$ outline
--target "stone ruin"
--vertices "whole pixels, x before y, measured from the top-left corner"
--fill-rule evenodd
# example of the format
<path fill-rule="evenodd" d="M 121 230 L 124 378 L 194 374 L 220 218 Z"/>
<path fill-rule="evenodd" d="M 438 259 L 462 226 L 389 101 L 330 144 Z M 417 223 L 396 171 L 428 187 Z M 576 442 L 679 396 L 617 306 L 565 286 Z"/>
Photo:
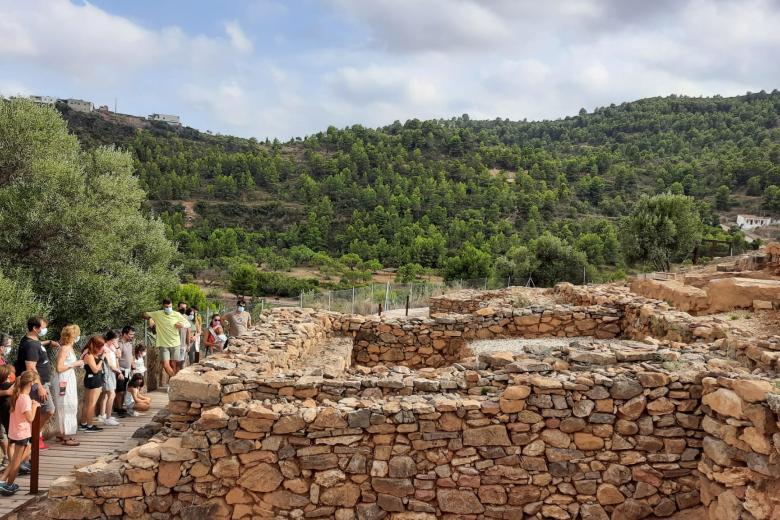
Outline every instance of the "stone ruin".
<path fill-rule="evenodd" d="M 632 281 L 631 290 L 637 294 L 670 302 L 677 309 L 699 315 L 731 311 L 738 309 L 769 310 L 780 307 L 780 243 L 770 243 L 758 251 L 743 255 L 730 262 L 726 262 L 696 271 L 684 273 L 659 273 L 657 278 L 638 278 Z"/>
<path fill-rule="evenodd" d="M 19 517 L 70 519 L 116 517 L 154 519 L 334 518 L 339 520 L 518 519 L 638 520 L 643 519 L 771 520 L 780 518 L 780 395 L 773 381 L 779 368 L 780 337 L 755 338 L 717 318 L 695 317 L 617 286 L 577 287 L 564 283 L 551 290 L 535 290 L 530 304 L 519 306 L 511 291 L 461 293 L 432 300 L 430 318 L 368 317 L 302 309 L 275 309 L 265 314 L 249 336 L 236 342 L 226 351 L 185 369 L 170 381 L 168 409 L 156 417 L 156 434 L 130 452 L 101 459 L 53 482 L 47 499 Z"/>

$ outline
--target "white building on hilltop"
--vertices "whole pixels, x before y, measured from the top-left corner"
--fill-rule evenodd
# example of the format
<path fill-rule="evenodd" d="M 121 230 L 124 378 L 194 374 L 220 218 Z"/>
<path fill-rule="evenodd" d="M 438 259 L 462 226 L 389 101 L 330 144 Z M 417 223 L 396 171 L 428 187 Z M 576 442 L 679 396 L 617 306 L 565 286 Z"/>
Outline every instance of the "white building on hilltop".
<path fill-rule="evenodd" d="M 36 103 L 44 104 L 49 105 L 55 105 L 57 99 L 52 96 L 47 96 L 29 95 L 28 99 Z"/>
<path fill-rule="evenodd" d="M 743 230 L 750 230 L 771 225 L 778 222 L 778 221 L 769 217 L 764 217 L 746 214 L 746 215 L 739 214 L 736 222 L 738 227 Z"/>
<path fill-rule="evenodd" d="M 63 100 L 69 108 L 75 111 L 84 112 L 91 112 L 94 110 L 94 106 L 92 102 L 83 100 L 70 98 L 70 99 Z"/>
<path fill-rule="evenodd" d="M 180 118 L 178 115 L 162 114 L 155 114 L 148 115 L 148 120 L 152 121 L 156 121 L 163 122 L 174 125 L 181 125 Z"/>

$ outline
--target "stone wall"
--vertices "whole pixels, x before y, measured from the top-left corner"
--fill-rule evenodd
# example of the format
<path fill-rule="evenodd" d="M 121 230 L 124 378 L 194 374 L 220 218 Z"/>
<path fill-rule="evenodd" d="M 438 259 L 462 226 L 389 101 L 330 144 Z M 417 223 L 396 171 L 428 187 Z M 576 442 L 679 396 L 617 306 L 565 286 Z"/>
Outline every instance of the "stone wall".
<path fill-rule="evenodd" d="M 710 341 L 725 337 L 730 328 L 726 322 L 718 318 L 695 317 L 685 312 L 674 310 L 665 302 L 635 295 L 626 287 L 615 285 L 592 287 L 575 286 L 568 283 L 557 284 L 554 290 L 558 298 L 576 305 L 601 305 L 615 309 L 623 315 L 621 326 L 624 337 L 640 340 L 647 338 L 662 339 L 688 343 L 699 340 Z"/>
<path fill-rule="evenodd" d="M 701 442 L 698 381 L 663 372 L 643 371 L 612 378 L 599 374 L 554 377 L 531 374 L 516 376 L 497 396 L 418 395 L 376 399 L 349 399 L 318 405 L 308 400 L 243 400 L 212 406 L 192 400 L 185 413 L 193 422 L 181 436 L 154 440 L 111 462 L 91 465 L 57 481 L 50 496 L 59 497 L 51 509 L 55 514 L 79 509 L 87 512 L 82 518 L 110 515 L 159 518 L 302 518 L 373 519 L 388 516 L 399 519 L 468 518 L 638 518 L 652 514 L 664 516 L 699 505 L 697 466 Z"/>
<path fill-rule="evenodd" d="M 106 458 L 55 481 L 44 504 L 47 518 L 72 519 L 110 517 L 155 519 L 334 518 L 341 520 L 513 519 L 638 520 L 644 518 L 777 520 L 780 473 L 778 419 L 780 401 L 767 377 L 777 366 L 780 338 L 756 340 L 718 320 L 692 317 L 656 300 L 634 296 L 621 287 L 576 287 L 562 283 L 554 295 L 566 304 L 513 308 L 488 297 L 474 313 L 418 318 L 363 317 L 300 309 L 273 309 L 246 338 L 233 342 L 231 348 L 179 373 L 170 383 L 170 407 L 155 419 L 164 425 L 161 432 L 127 454 Z M 481 353 L 479 359 L 468 358 L 467 342 L 473 339 L 545 336 L 630 337 L 642 342 L 581 340 L 533 350 Z M 353 367 L 339 375 L 301 371 L 296 365 L 334 334 L 354 337 Z M 748 369 L 757 374 L 746 383 Z"/>
<path fill-rule="evenodd" d="M 606 339 L 618 337 L 622 332 L 619 325 L 621 318 L 620 313 L 614 309 L 602 306 L 577 307 L 566 305 L 554 305 L 547 307 L 504 308 L 482 307 L 472 314 L 460 315 L 437 315 L 432 318 L 387 318 L 352 316 L 343 316 L 340 327 L 342 332 L 354 335 L 353 359 L 355 363 L 371 366 L 381 363 L 418 367 L 426 366 L 437 367 L 459 361 L 468 355 L 468 340 L 513 337 L 533 338 L 547 336 L 567 337 L 580 336 L 590 336 Z"/>
<path fill-rule="evenodd" d="M 723 377 L 708 377 L 703 380 L 703 410 L 705 415 L 702 421 L 702 427 L 706 434 L 703 440 L 703 455 L 698 465 L 701 481 L 701 496 L 709 520 L 775 520 L 780 514 L 780 423 L 780 395 L 770 393 L 775 387 L 767 380 Z"/>
<path fill-rule="evenodd" d="M 497 302 L 502 306 L 511 306 L 513 300 L 519 288 L 507 288 L 505 289 L 484 291 L 469 289 L 448 293 L 444 295 L 429 298 L 429 310 L 430 314 L 435 314 L 439 313 L 444 314 L 469 314 L 489 305 L 495 306 Z"/>

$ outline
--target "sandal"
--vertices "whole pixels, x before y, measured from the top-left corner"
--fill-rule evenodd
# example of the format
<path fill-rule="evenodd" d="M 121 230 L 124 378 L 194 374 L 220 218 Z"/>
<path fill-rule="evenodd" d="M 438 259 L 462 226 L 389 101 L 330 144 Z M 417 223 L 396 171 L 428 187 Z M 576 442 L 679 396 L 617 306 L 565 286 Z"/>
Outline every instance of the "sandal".
<path fill-rule="evenodd" d="M 81 442 L 79 442 L 73 438 L 63 439 L 62 443 L 67 446 L 79 446 Z"/>

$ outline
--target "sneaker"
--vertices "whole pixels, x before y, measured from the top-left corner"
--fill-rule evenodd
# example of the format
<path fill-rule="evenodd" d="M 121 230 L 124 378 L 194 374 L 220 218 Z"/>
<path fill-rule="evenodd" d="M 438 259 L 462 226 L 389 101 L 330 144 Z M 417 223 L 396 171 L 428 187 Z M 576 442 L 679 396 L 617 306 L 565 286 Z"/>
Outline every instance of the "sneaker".
<path fill-rule="evenodd" d="M 95 417 L 95 422 L 97 422 L 104 423 L 106 420 L 106 416 L 104 415 L 99 415 Z"/>
<path fill-rule="evenodd" d="M 5 484 L 7 487 L 12 488 L 14 492 L 18 491 L 20 487 L 18 484 L 14 483 L 10 484 Z"/>
<path fill-rule="evenodd" d="M 133 417 L 139 417 L 144 415 L 136 411 L 133 411 L 130 415 Z"/>
<path fill-rule="evenodd" d="M 87 432 L 98 432 L 103 431 L 103 428 L 97 426 L 93 424 L 86 427 L 84 431 Z"/>
<path fill-rule="evenodd" d="M 25 475 L 30 473 L 31 471 L 31 464 L 28 462 L 23 462 L 20 466 L 18 471 L 19 475 Z"/>
<path fill-rule="evenodd" d="M 110 426 L 116 426 L 120 425 L 119 421 L 115 418 L 113 417 L 108 417 L 104 422 L 105 425 Z"/>
<path fill-rule="evenodd" d="M 5 483 L 0 483 L 0 495 L 7 496 L 11 496 L 15 494 L 16 490 L 12 487 L 9 485 Z"/>
<path fill-rule="evenodd" d="M 78 427 L 78 430 L 82 431 L 86 430 L 88 426 L 87 425 L 86 423 L 80 423 Z"/>

